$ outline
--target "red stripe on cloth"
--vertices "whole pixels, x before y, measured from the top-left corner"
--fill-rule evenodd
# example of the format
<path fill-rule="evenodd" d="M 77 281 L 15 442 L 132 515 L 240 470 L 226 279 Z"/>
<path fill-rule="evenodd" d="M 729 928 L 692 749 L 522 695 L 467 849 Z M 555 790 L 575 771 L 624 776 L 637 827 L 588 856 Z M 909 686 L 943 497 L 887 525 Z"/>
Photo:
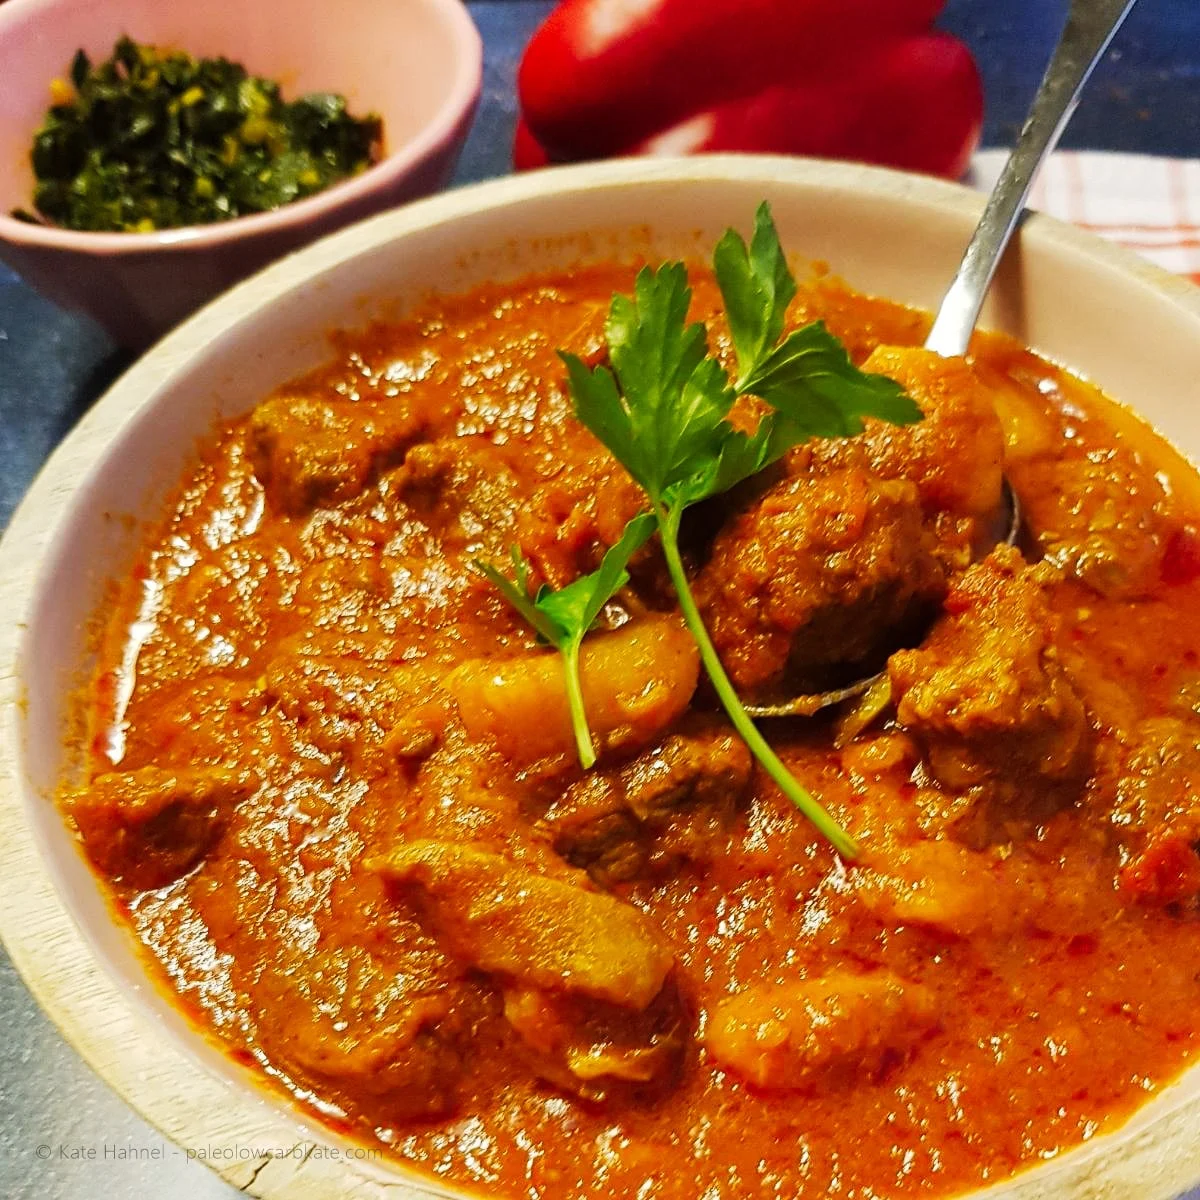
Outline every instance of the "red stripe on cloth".
<path fill-rule="evenodd" d="M 1084 229 L 1095 232 L 1110 230 L 1127 230 L 1135 234 L 1153 234 L 1158 233 L 1183 237 L 1200 236 L 1200 224 L 1194 223 L 1171 224 L 1167 223 L 1131 223 L 1116 221 L 1102 223 L 1096 222 L 1076 221 L 1075 224 Z"/>
<path fill-rule="evenodd" d="M 1176 226 L 1182 228 L 1191 227 L 1187 188 L 1182 159 L 1172 158 L 1167 162 L 1167 179 L 1169 195 L 1174 212 Z"/>
<path fill-rule="evenodd" d="M 1040 210 L 1045 208 L 1046 198 L 1046 183 L 1048 171 L 1044 170 L 1036 174 L 1027 204 L 1027 208 Z"/>
<path fill-rule="evenodd" d="M 1075 155 L 1067 154 L 1063 158 L 1065 190 L 1064 209 L 1067 220 L 1081 226 L 1085 226 L 1086 220 L 1085 200 L 1086 187 L 1079 158 Z"/>
<path fill-rule="evenodd" d="M 1167 252 L 1174 250 L 1187 250 L 1200 249 L 1200 236 L 1179 238 L 1169 241 L 1158 241 L 1124 237 L 1109 232 L 1109 238 L 1131 248 Z M 1104 227 L 1090 227 L 1091 231 L 1104 235 Z"/>

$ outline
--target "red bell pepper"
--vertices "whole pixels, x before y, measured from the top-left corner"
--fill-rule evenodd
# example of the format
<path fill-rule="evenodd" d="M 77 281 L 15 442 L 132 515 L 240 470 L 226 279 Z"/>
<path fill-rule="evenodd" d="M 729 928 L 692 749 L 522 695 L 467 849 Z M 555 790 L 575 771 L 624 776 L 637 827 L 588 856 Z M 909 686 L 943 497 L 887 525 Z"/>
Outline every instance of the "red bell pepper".
<path fill-rule="evenodd" d="M 532 39 L 519 76 L 524 119 L 518 124 L 513 163 L 520 169 L 611 154 L 659 154 L 729 151 L 773 152 L 848 159 L 953 177 L 962 175 L 978 142 L 983 113 L 982 83 L 969 49 L 950 35 L 926 29 L 940 5 L 929 0 L 820 0 L 697 0 L 683 13 L 676 0 L 565 0 Z M 800 55 L 783 35 L 807 22 L 809 36 Z M 771 26 L 745 20 L 750 11 L 782 17 Z M 740 48 L 736 71 L 720 62 L 732 44 Z M 702 36 L 716 30 L 727 38 L 700 51 Z M 595 33 L 608 13 L 607 39 Z M 698 59 L 708 70 L 693 69 Z"/>
<path fill-rule="evenodd" d="M 512 154 L 513 165 L 519 171 L 528 170 L 550 165 L 551 158 L 535 137 L 522 117 L 518 117 L 515 130 Z"/>
<path fill-rule="evenodd" d="M 533 35 L 519 68 L 518 89 L 524 117 L 537 140 L 557 160 L 575 160 L 615 153 L 695 114 L 757 91 L 766 83 L 796 82 L 834 60 L 851 61 L 867 47 L 927 29 L 945 0 L 564 0 Z"/>
<path fill-rule="evenodd" d="M 772 152 L 848 159 L 956 178 L 964 173 L 980 136 L 983 104 L 979 77 L 972 55 L 961 42 L 947 34 L 935 33 L 883 45 L 855 60 L 852 69 L 816 75 L 796 85 L 780 85 L 698 115 L 630 149 L 632 153 L 675 154 L 714 151 Z"/>

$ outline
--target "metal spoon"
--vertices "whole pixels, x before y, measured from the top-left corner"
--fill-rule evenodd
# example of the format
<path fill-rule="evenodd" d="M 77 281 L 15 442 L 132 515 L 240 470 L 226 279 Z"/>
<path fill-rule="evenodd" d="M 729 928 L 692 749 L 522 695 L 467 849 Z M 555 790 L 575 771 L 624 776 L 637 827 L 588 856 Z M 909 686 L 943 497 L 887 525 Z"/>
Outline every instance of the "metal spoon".
<path fill-rule="evenodd" d="M 1070 0 L 1066 23 L 1014 149 L 1003 168 L 934 322 L 924 347 L 946 358 L 965 355 L 996 268 L 1020 219 L 1035 176 L 1075 111 L 1083 87 L 1136 0 Z M 744 706 L 752 717 L 810 715 L 867 691 L 881 676 L 876 673 L 834 691 L 802 695 L 777 703 Z M 1010 507 L 1006 541 L 1015 542 L 1021 521 L 1014 492 L 1006 485 L 1006 499 Z"/>

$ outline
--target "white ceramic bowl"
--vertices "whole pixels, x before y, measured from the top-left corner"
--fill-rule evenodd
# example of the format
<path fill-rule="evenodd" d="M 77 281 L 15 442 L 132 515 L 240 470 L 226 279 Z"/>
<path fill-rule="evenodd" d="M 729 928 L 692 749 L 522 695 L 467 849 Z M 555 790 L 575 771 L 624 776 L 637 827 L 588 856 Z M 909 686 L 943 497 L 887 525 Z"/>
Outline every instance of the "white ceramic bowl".
<path fill-rule="evenodd" d="M 609 164 L 544 172 L 467 189 L 381 216 L 326 239 L 242 284 L 178 328 L 116 384 L 53 455 L 12 522 L 0 549 L 0 786 L 0 934 L 28 985 L 74 1046 L 135 1108 L 185 1148 L 228 1148 L 214 1165 L 251 1194 L 292 1199 L 322 1196 L 400 1197 L 429 1192 L 402 1169 L 313 1154 L 245 1160 L 236 1148 L 346 1146 L 244 1072 L 186 1023 L 167 998 L 148 986 L 129 937 L 112 919 L 98 887 L 49 799 L 70 752 L 63 742 L 70 690 L 85 663 L 84 631 L 106 580 L 121 571 L 133 548 L 128 515 L 153 515 L 215 416 L 243 412 L 274 386 L 328 357 L 327 331 L 420 302 L 434 289 L 449 291 L 600 256 L 700 252 L 729 224 L 745 225 L 759 199 L 771 200 L 784 243 L 800 256 L 825 260 L 858 288 L 928 307 L 937 303 L 981 207 L 981 197 L 953 185 L 862 167 L 766 158 L 737 157 Z M 1193 459 L 1200 453 L 1196 382 L 1200 377 L 1200 291 L 1078 231 L 1035 217 L 999 276 L 985 320 L 1079 371 L 1142 412 Z M 992 1190 L 995 1196 L 1166 1200 L 1200 1179 L 1200 1072 L 1198 1068 L 1154 1098 L 1128 1125 Z"/>

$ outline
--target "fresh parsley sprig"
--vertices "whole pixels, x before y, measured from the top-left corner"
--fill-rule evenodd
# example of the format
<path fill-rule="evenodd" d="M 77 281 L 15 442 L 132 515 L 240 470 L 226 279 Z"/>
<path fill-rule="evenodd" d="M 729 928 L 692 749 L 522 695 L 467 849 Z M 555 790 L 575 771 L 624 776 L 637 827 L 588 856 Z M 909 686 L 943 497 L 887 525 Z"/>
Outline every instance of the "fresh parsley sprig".
<path fill-rule="evenodd" d="M 713 258 L 738 363 L 738 380 L 732 384 L 720 362 L 709 354 L 704 325 L 686 322 L 691 294 L 684 265 L 675 261 L 637 274 L 633 297 L 614 295 L 605 329 L 610 363 L 589 369 L 577 355 L 562 352 L 577 417 L 601 440 L 646 492 L 681 610 L 716 692 L 738 733 L 782 790 L 842 855 L 854 857 L 857 845 L 780 761 L 745 711 L 708 635 L 686 577 L 678 545 L 682 515 L 690 505 L 725 491 L 777 460 L 791 447 L 815 436 L 843 436 L 860 433 L 867 415 L 902 424 L 920 420 L 920 410 L 893 380 L 863 373 L 853 366 L 843 345 L 818 322 L 781 338 L 786 309 L 796 290 L 767 204 L 759 207 L 750 246 L 732 229 L 722 237 Z M 771 406 L 752 434 L 738 430 L 726 419 L 737 397 L 749 392 Z"/>
<path fill-rule="evenodd" d="M 528 589 L 529 565 L 519 547 L 513 545 L 510 554 L 515 578 L 508 578 L 493 565 L 477 560 L 473 564 L 527 621 L 544 641 L 556 648 L 562 654 L 568 703 L 580 761 L 585 770 L 595 764 L 596 753 L 585 711 L 579 665 L 580 648 L 585 635 L 592 628 L 605 605 L 629 580 L 627 565 L 631 557 L 653 535 L 656 520 L 648 513 L 643 513 L 628 523 L 619 541 L 607 550 L 597 570 L 555 590 L 543 584 L 533 596 Z"/>

